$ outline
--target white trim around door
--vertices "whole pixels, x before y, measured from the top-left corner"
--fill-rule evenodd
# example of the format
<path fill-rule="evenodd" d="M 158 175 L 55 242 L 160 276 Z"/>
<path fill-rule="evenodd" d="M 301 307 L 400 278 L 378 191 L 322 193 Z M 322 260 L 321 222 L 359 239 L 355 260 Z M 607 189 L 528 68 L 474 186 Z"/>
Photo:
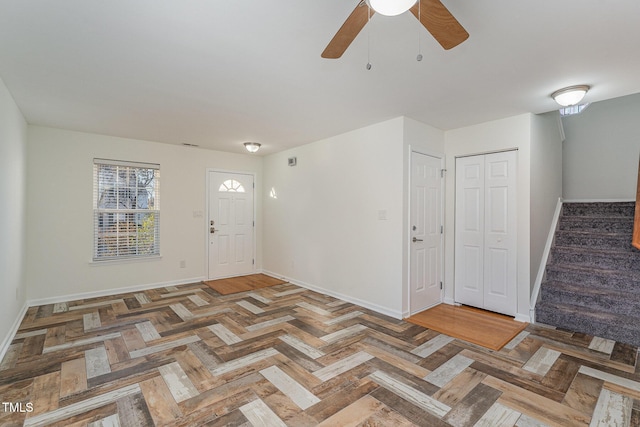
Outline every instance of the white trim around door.
<path fill-rule="evenodd" d="M 409 315 L 425 310 L 442 302 L 443 290 L 443 239 L 444 225 L 443 221 L 444 197 L 444 179 L 443 158 L 416 150 L 411 150 L 409 162 L 409 218 L 408 243 L 409 247 L 408 286 L 408 301 Z"/>
<path fill-rule="evenodd" d="M 206 208 L 207 208 L 205 228 L 207 249 L 207 279 L 215 279 L 252 274 L 256 272 L 256 243 L 255 220 L 256 216 L 255 201 L 255 174 L 251 173 L 220 170 L 214 169 L 207 169 L 206 183 L 207 193 Z"/>

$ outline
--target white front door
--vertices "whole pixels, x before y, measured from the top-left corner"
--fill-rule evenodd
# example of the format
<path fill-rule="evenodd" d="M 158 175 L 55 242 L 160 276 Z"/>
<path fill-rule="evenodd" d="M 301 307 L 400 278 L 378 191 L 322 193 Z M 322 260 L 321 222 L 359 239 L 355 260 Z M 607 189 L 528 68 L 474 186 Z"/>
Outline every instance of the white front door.
<path fill-rule="evenodd" d="M 418 153 L 412 151 L 411 160 L 411 173 L 410 254 L 410 289 L 409 298 L 410 314 L 417 313 L 441 302 L 442 229 L 441 212 L 441 159 Z"/>
<path fill-rule="evenodd" d="M 517 229 L 516 212 L 517 208 L 516 189 L 517 151 L 509 151 L 498 153 L 465 157 L 456 159 L 455 267 L 455 301 L 461 303 L 509 315 L 515 315 L 517 303 Z"/>
<path fill-rule="evenodd" d="M 236 173 L 218 172 L 210 171 L 208 178 L 209 197 L 208 218 L 208 233 L 209 239 L 208 262 L 208 278 L 212 279 L 250 274 L 254 273 L 254 179 L 253 175 Z"/>

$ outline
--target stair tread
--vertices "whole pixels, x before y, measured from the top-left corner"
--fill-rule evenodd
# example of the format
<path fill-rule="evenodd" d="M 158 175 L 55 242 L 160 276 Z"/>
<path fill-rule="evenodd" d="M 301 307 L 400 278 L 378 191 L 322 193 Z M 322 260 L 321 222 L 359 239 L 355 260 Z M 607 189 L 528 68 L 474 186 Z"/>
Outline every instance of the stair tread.
<path fill-rule="evenodd" d="M 588 220 L 595 219 L 610 219 L 614 220 L 623 219 L 633 219 L 633 216 L 627 215 L 566 215 L 561 218 L 564 219 L 590 219 Z"/>
<path fill-rule="evenodd" d="M 567 303 L 547 302 L 540 301 L 536 310 L 548 307 L 561 312 L 571 312 L 574 316 L 593 319 L 609 323 L 617 326 L 615 327 L 628 326 L 633 327 L 634 330 L 637 330 L 640 323 L 640 316 L 634 316 L 622 314 L 618 314 L 605 311 L 600 311 L 591 309 L 587 310 L 582 306 Z"/>
<path fill-rule="evenodd" d="M 638 327 L 640 323 L 640 317 L 629 315 L 618 315 L 608 312 L 602 312 L 570 304 L 546 303 L 539 303 L 536 309 L 536 322 L 547 324 L 560 328 L 566 329 L 629 344 L 638 347 L 640 346 L 640 335 Z"/>
<path fill-rule="evenodd" d="M 570 234 L 582 236 L 593 236 L 616 237 L 629 237 L 631 243 L 631 235 L 627 232 L 618 232 L 604 231 L 582 230 L 558 230 L 557 233 L 564 234 Z"/>
<path fill-rule="evenodd" d="M 616 248 L 611 248 L 587 247 L 581 246 L 559 245 L 554 245 L 552 249 L 558 249 L 562 251 L 567 251 L 583 253 L 590 253 L 602 255 L 621 256 L 628 256 L 631 254 L 637 255 L 640 261 L 640 251 L 634 248 L 630 245 L 631 250 L 623 250 Z"/>
<path fill-rule="evenodd" d="M 640 289 L 638 289 L 634 292 L 635 288 L 628 290 L 621 290 L 604 287 L 585 286 L 581 284 L 576 283 L 553 280 L 543 282 L 541 286 L 555 289 L 574 291 L 577 293 L 594 296 L 601 296 L 613 298 L 622 298 L 628 301 L 629 299 L 636 300 L 640 303 Z"/>
<path fill-rule="evenodd" d="M 593 273 L 594 271 L 601 274 L 612 275 L 628 276 L 630 278 L 636 277 L 636 278 L 640 279 L 640 272 L 632 270 L 619 270 L 615 269 L 598 267 L 594 266 L 587 266 L 576 264 L 552 263 L 548 264 L 547 268 L 551 268 L 557 270 L 572 270 L 576 271 L 580 273 Z"/>

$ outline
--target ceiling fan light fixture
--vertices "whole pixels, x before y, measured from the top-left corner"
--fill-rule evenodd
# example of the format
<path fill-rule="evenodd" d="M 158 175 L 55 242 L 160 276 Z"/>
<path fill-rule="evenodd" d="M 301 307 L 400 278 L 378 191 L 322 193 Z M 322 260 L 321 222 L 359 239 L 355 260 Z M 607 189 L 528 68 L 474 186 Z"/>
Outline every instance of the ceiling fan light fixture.
<path fill-rule="evenodd" d="M 564 88 L 556 91 L 551 94 L 551 97 L 560 105 L 564 107 L 572 106 L 580 103 L 590 88 L 590 86 L 586 85 L 577 85 Z"/>
<path fill-rule="evenodd" d="M 256 152 L 260 149 L 261 145 L 260 143 L 254 142 L 245 142 L 244 145 L 247 151 L 251 153 L 255 153 Z"/>
<path fill-rule="evenodd" d="M 399 15 L 409 10 L 418 0 L 367 0 L 368 5 L 377 13 L 387 16 L 394 16 Z"/>

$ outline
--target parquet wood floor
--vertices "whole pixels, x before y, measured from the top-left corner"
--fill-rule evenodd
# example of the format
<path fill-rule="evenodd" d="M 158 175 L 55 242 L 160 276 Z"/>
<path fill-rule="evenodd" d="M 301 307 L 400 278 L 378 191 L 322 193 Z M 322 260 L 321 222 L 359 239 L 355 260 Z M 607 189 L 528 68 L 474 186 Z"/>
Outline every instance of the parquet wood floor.
<path fill-rule="evenodd" d="M 493 351 L 416 325 L 392 319 L 363 308 L 289 284 L 224 296 L 201 283 L 30 308 L 0 367 L 0 425 L 109 426 L 317 426 L 538 426 L 640 426 L 640 373 L 637 348 L 581 334 L 530 325 L 499 351 Z"/>

